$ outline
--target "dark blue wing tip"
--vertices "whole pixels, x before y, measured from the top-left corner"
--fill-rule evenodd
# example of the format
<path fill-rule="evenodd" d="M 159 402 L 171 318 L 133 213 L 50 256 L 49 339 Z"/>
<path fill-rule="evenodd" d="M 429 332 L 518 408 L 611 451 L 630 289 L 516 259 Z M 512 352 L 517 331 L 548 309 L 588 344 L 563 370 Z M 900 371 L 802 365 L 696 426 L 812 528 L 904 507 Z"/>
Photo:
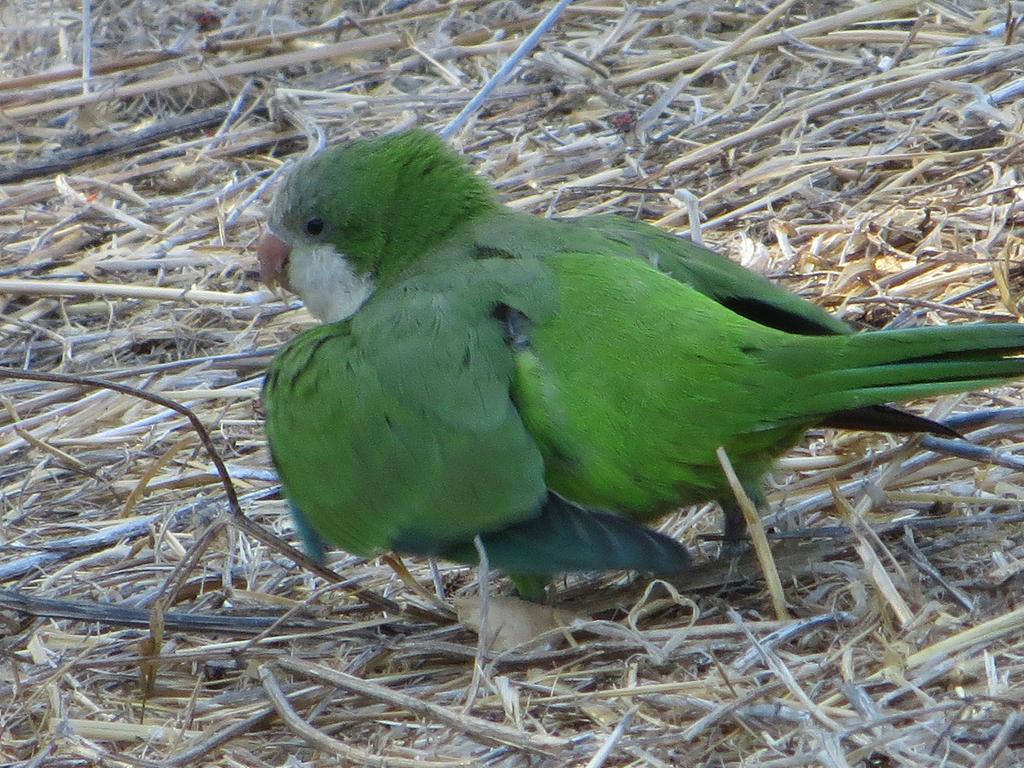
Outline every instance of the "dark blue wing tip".
<path fill-rule="evenodd" d="M 665 575 L 679 574 L 689 569 L 691 560 L 684 545 L 631 519 L 605 512 L 584 508 L 551 493 L 536 517 L 482 537 L 491 565 L 507 573 L 524 574 L 553 574 L 566 572 L 626 570 Z M 471 554 L 466 547 L 460 554 L 464 556 Z"/>
<path fill-rule="evenodd" d="M 303 548 L 308 556 L 319 564 L 324 564 L 326 557 L 326 548 L 323 540 L 310 525 L 303 513 L 294 504 L 289 501 L 289 506 L 294 526 L 303 544 Z"/>

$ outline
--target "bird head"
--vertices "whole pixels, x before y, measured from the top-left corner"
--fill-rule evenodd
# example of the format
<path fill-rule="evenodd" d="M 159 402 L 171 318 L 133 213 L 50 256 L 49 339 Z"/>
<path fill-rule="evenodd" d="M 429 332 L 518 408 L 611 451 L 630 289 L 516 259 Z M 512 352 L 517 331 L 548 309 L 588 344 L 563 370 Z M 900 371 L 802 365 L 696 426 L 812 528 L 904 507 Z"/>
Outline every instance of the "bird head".
<path fill-rule="evenodd" d="M 273 288 L 277 284 L 299 295 L 313 315 L 328 323 L 351 316 L 380 287 L 396 281 L 403 273 L 444 242 L 461 224 L 497 206 L 489 186 L 432 132 L 415 130 L 329 147 L 298 162 L 288 174 L 271 205 L 268 228 L 257 248 L 262 281 Z"/>

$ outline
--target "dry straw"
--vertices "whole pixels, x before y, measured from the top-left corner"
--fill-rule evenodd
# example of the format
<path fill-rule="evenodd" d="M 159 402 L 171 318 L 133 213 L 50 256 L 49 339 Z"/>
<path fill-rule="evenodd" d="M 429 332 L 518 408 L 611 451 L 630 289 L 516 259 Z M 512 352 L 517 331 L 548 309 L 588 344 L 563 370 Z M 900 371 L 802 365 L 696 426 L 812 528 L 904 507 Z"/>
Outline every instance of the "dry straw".
<path fill-rule="evenodd" d="M 735 563 L 715 562 L 717 519 L 712 506 L 683 510 L 663 527 L 706 555 L 685 580 L 652 585 L 617 574 L 559 582 L 560 610 L 509 607 L 508 584 L 492 573 L 486 611 L 467 609 L 478 589 L 473 569 L 406 559 L 408 586 L 386 560 L 363 562 L 337 552 L 321 570 L 275 540 L 295 541 L 266 456 L 257 391 L 273 349 L 313 321 L 296 303 L 286 304 L 258 287 L 252 251 L 281 162 L 324 136 L 336 141 L 414 124 L 443 130 L 553 5 L 509 2 L 221 3 L 91 2 L 91 35 L 83 35 L 81 4 L 7 0 L 0 3 L 0 366 L 58 375 L 52 383 L 0 378 L 0 764 L 24 766 L 349 765 L 388 766 L 1007 766 L 1024 764 L 1024 621 L 1019 604 L 1024 557 L 1021 390 L 1014 386 L 917 405 L 969 433 L 973 443 L 818 431 L 785 458 L 769 487 L 768 542 Z M 1022 293 L 1021 92 L 1024 46 L 1016 38 L 1017 4 L 946 0 L 630 4 L 579 0 L 453 140 L 514 206 L 542 215 L 615 212 L 687 231 L 699 207 L 707 242 L 864 327 L 1018 318 Z M 238 493 L 239 510 L 229 511 L 221 476 L 185 414 L 121 391 L 76 385 L 88 375 L 176 400 L 200 418 Z M 530 631 L 476 636 L 479 615 Z"/>

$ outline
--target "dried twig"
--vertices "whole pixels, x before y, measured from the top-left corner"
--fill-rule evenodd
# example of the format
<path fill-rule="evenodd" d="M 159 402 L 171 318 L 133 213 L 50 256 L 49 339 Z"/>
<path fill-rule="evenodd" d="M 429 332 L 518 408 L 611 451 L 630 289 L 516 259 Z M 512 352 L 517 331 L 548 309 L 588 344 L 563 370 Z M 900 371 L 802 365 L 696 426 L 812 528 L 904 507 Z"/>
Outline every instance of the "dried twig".
<path fill-rule="evenodd" d="M 743 488 L 724 449 L 720 447 L 716 451 L 718 459 L 731 489 L 742 511 L 750 537 L 768 587 L 777 619 L 784 620 L 790 618 L 785 596 L 773 556 L 764 531 L 759 512 Z"/>
<path fill-rule="evenodd" d="M 294 711 L 276 679 L 270 666 L 265 664 L 259 667 L 260 679 L 278 714 L 292 730 L 316 748 L 361 765 L 379 766 L 381 768 L 438 768 L 452 766 L 465 766 L 473 764 L 467 761 L 448 760 L 442 761 L 422 761 L 418 759 L 405 759 L 391 755 L 372 755 L 363 750 L 352 747 L 319 731 L 308 724 Z"/>
<path fill-rule="evenodd" d="M 439 721 L 482 740 L 515 746 L 525 750 L 544 754 L 566 746 L 565 739 L 543 735 L 531 734 L 503 725 L 451 710 L 413 696 L 393 690 L 370 680 L 366 680 L 317 664 L 311 664 L 290 659 L 280 659 L 278 665 L 294 673 L 314 678 L 374 700 L 382 701 L 428 719 Z"/>

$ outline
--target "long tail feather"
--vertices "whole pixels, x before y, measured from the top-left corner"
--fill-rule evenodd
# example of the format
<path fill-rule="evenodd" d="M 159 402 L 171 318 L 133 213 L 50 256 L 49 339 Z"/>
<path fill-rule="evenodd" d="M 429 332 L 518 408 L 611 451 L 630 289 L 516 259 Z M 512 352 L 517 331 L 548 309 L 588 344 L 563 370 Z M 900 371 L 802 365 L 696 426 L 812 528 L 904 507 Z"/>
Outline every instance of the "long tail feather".
<path fill-rule="evenodd" d="M 1024 375 L 1024 324 L 957 326 L 868 333 L 850 336 L 830 337 L 822 343 L 842 345 L 824 353 L 831 356 L 828 362 L 807 375 L 807 358 L 802 363 L 802 375 L 796 374 L 809 394 L 794 404 L 805 415 L 820 414 L 826 419 L 833 413 L 873 407 L 885 403 L 987 388 Z"/>
<path fill-rule="evenodd" d="M 829 414 L 820 422 L 821 426 L 834 428 L 895 433 L 926 433 L 949 438 L 963 438 L 961 433 L 939 422 L 888 405 L 877 405 L 866 407 L 849 409 Z"/>

